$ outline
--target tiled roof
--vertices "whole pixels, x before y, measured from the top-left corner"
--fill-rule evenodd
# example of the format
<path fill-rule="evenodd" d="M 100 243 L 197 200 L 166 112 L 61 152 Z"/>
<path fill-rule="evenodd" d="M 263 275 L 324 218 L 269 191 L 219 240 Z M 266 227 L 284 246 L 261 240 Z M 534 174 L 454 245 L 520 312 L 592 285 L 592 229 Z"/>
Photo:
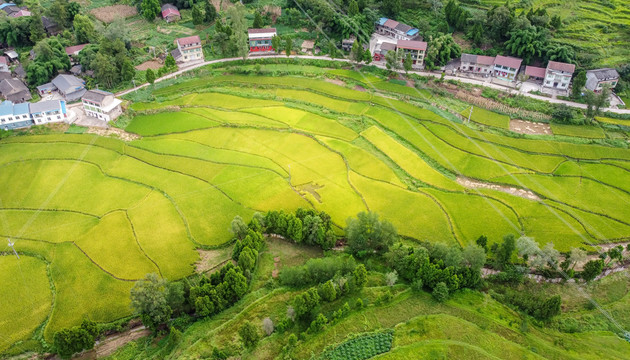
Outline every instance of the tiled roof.
<path fill-rule="evenodd" d="M 396 21 L 391 19 L 388 19 L 384 24 L 384 26 L 394 29 L 395 28 L 399 25 L 399 22 Z"/>
<path fill-rule="evenodd" d="M 186 38 L 180 38 L 176 39 L 180 46 L 184 46 L 193 44 L 198 43 L 200 44 L 201 42 L 200 37 L 197 35 L 193 35 L 195 36 L 184 37 Z"/>
<path fill-rule="evenodd" d="M 532 66 L 526 66 L 525 73 L 527 75 L 540 78 L 544 78 L 545 76 L 546 69 L 544 68 Z"/>
<path fill-rule="evenodd" d="M 62 74 L 56 77 L 52 80 L 52 84 L 64 93 L 65 93 L 72 89 L 79 87 L 84 87 L 84 81 L 72 75 Z"/>
<path fill-rule="evenodd" d="M 388 50 L 386 51 L 395 50 L 396 48 L 396 44 L 387 42 L 382 42 L 380 48 L 382 50 Z"/>
<path fill-rule="evenodd" d="M 476 63 L 477 61 L 477 55 L 472 54 L 462 53 L 461 57 L 461 61 L 463 62 L 470 63 Z"/>
<path fill-rule="evenodd" d="M 588 70 L 586 75 L 590 74 L 594 75 L 598 80 L 607 80 L 616 79 L 620 78 L 618 73 L 615 69 L 609 68 L 604 68 L 602 69 Z"/>
<path fill-rule="evenodd" d="M 70 56 L 81 51 L 84 47 L 88 45 L 87 42 L 86 44 L 82 44 L 73 46 L 67 47 L 65 49 L 66 54 Z"/>
<path fill-rule="evenodd" d="M 38 113 L 45 112 L 53 110 L 59 110 L 61 109 L 61 105 L 60 100 L 45 100 L 47 101 L 42 101 L 35 103 L 31 103 L 30 106 L 30 112 L 33 113 Z"/>
<path fill-rule="evenodd" d="M 28 92 L 28 88 L 26 86 L 22 81 L 15 79 L 8 79 L 0 81 L 0 92 L 4 96 L 15 94 L 24 91 Z"/>
<path fill-rule="evenodd" d="M 7 64 L 8 62 L 6 57 L 4 56 L 0 56 L 0 64 Z"/>
<path fill-rule="evenodd" d="M 571 73 L 575 72 L 575 65 L 573 64 L 563 63 L 561 62 L 549 61 L 547 68 L 549 69 L 566 72 Z"/>
<path fill-rule="evenodd" d="M 425 51 L 427 48 L 427 42 L 408 40 L 398 40 L 397 43 L 397 47 L 400 48 L 408 49 L 419 50 Z"/>
<path fill-rule="evenodd" d="M 161 7 L 161 11 L 166 11 L 164 10 L 171 9 L 178 10 L 177 7 L 171 4 L 163 4 Z"/>
<path fill-rule="evenodd" d="M 476 60 L 478 64 L 487 65 L 493 65 L 495 60 L 495 57 L 490 56 L 478 55 Z"/>
<path fill-rule="evenodd" d="M 511 57 L 499 55 L 497 55 L 495 59 L 494 64 L 497 65 L 506 66 L 510 68 L 519 69 L 521 65 L 522 61 L 522 59 Z"/>
<path fill-rule="evenodd" d="M 114 95 L 112 93 L 97 89 L 93 89 L 95 90 L 90 90 L 85 93 L 82 98 L 83 99 L 94 102 L 98 103 L 102 103 L 102 102 L 107 96 L 112 95 Z"/>
<path fill-rule="evenodd" d="M 248 34 L 257 34 L 272 33 L 276 33 L 276 28 L 251 28 L 253 29 L 248 29 Z"/>
<path fill-rule="evenodd" d="M 173 9 L 170 8 L 162 10 L 162 17 L 165 18 L 170 15 L 174 15 L 181 16 L 178 10 L 177 9 Z"/>
<path fill-rule="evenodd" d="M 409 31 L 413 29 L 412 27 L 408 25 L 403 23 L 399 23 L 395 28 L 397 30 L 403 33 L 407 33 Z"/>

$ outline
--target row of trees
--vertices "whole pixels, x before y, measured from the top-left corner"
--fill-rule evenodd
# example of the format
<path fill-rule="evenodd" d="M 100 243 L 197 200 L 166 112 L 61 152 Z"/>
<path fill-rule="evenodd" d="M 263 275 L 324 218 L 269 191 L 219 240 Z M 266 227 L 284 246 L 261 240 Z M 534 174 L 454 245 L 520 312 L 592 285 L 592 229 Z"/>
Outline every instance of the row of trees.
<path fill-rule="evenodd" d="M 263 222 L 263 230 L 267 233 L 280 235 L 298 244 L 302 243 L 309 245 L 318 246 L 325 250 L 331 249 L 337 243 L 337 238 L 332 228 L 332 224 L 331 217 L 326 213 L 310 209 L 298 208 L 294 214 L 281 211 L 270 211 L 265 214 Z"/>

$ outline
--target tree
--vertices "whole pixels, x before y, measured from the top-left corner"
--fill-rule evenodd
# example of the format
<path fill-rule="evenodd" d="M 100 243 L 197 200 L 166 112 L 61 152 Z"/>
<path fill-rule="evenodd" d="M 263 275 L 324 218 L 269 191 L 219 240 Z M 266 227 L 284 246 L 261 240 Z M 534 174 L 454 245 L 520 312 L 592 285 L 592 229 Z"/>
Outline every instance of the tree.
<path fill-rule="evenodd" d="M 587 252 L 580 248 L 572 248 L 568 258 L 569 262 L 569 264 L 572 264 L 570 269 L 573 269 L 576 265 L 578 263 L 582 262 L 587 259 Z"/>
<path fill-rule="evenodd" d="M 360 264 L 354 269 L 353 273 L 353 277 L 355 286 L 359 289 L 363 288 L 367 283 L 367 271 L 364 265 Z"/>
<path fill-rule="evenodd" d="M 559 15 L 554 15 L 553 17 L 552 15 L 550 22 L 550 26 L 557 30 L 562 26 L 562 20 Z"/>
<path fill-rule="evenodd" d="M 337 296 L 337 292 L 334 285 L 331 280 L 329 280 L 322 285 L 318 291 L 319 294 L 324 301 L 330 302 L 335 300 Z"/>
<path fill-rule="evenodd" d="M 65 359 L 69 359 L 75 353 L 81 352 L 81 351 L 93 348 L 95 342 L 94 336 L 89 333 L 87 329 L 83 327 L 77 327 L 70 329 L 63 329 L 55 333 L 53 337 L 53 344 L 58 354 Z"/>
<path fill-rule="evenodd" d="M 154 83 L 156 78 L 155 75 L 154 71 L 151 69 L 147 69 L 145 74 L 146 80 L 149 84 L 153 84 Z"/>
<path fill-rule="evenodd" d="M 587 80 L 585 71 L 582 70 L 577 73 L 573 79 L 572 88 L 572 97 L 576 99 L 581 97 L 582 91 L 585 85 Z"/>
<path fill-rule="evenodd" d="M 401 0 L 383 0 L 381 7 L 381 10 L 386 16 L 391 17 L 395 17 L 401 12 L 402 8 L 402 4 Z"/>
<path fill-rule="evenodd" d="M 498 269 L 504 269 L 507 265 L 511 263 L 511 257 L 515 249 L 515 238 L 513 234 L 509 234 L 503 237 L 503 242 L 498 249 L 497 253 L 495 255 L 495 259 Z"/>
<path fill-rule="evenodd" d="M 348 9 L 347 14 L 352 17 L 352 16 L 359 15 L 360 11 L 359 12 L 359 7 L 358 3 L 354 0 L 350 0 L 348 5 Z"/>
<path fill-rule="evenodd" d="M 30 34 L 29 38 L 32 43 L 36 43 L 42 39 L 46 38 L 46 34 L 41 17 L 41 14 L 38 9 L 33 11 L 31 18 L 30 24 L 29 26 Z"/>
<path fill-rule="evenodd" d="M 490 35 L 496 40 L 500 41 L 505 40 L 509 32 L 512 27 L 512 23 L 514 18 L 514 13 L 511 9 L 504 5 L 504 6 L 495 7 L 490 10 L 487 14 L 486 27 Z"/>
<path fill-rule="evenodd" d="M 282 41 L 280 37 L 276 35 L 274 35 L 271 40 L 272 47 L 275 52 L 278 53 L 280 52 L 281 45 L 281 41 Z"/>
<path fill-rule="evenodd" d="M 575 64 L 575 51 L 569 45 L 551 44 L 547 48 L 545 58 L 548 60 L 569 63 Z"/>
<path fill-rule="evenodd" d="M 272 320 L 268 317 L 266 317 L 265 319 L 264 317 L 262 324 L 262 328 L 266 335 L 268 336 L 272 334 L 274 330 L 274 324 Z"/>
<path fill-rule="evenodd" d="M 328 320 L 323 314 L 319 313 L 315 319 L 311 323 L 310 328 L 309 326 L 309 331 L 314 333 L 323 330 L 326 325 L 328 321 Z"/>
<path fill-rule="evenodd" d="M 350 54 L 351 61 L 352 60 L 357 63 L 361 62 L 363 60 L 364 56 L 363 48 L 358 39 L 354 41 Z"/>
<path fill-rule="evenodd" d="M 198 3 L 193 6 L 192 13 L 192 20 L 194 25 L 200 25 L 204 23 L 206 19 L 205 9 L 205 5 L 202 3 Z"/>
<path fill-rule="evenodd" d="M 524 259 L 526 263 L 534 257 L 539 256 L 541 252 L 537 242 L 532 239 L 533 238 L 523 236 L 518 239 L 516 243 L 516 247 L 518 251 L 518 255 Z"/>
<path fill-rule="evenodd" d="M 293 39 L 289 37 L 286 37 L 285 42 L 285 53 L 288 58 L 291 55 Z"/>
<path fill-rule="evenodd" d="M 361 212 L 357 214 L 357 218 L 348 218 L 345 230 L 349 249 L 351 253 L 361 257 L 373 252 L 379 254 L 383 254 L 388 251 L 389 247 L 398 239 L 398 235 L 394 226 L 388 220 L 380 220 L 378 214 L 373 212 Z"/>
<path fill-rule="evenodd" d="M 484 235 L 482 235 L 476 240 L 476 244 L 482 248 L 483 248 L 486 253 L 488 251 L 487 244 L 488 238 Z"/>
<path fill-rule="evenodd" d="M 125 59 L 122 64 L 121 69 L 121 79 L 124 81 L 128 82 L 132 80 L 134 78 L 136 70 L 133 65 L 129 59 Z"/>
<path fill-rule="evenodd" d="M 478 46 L 482 44 L 484 36 L 484 28 L 482 24 L 483 23 L 475 23 L 470 29 L 468 36 L 472 42 Z"/>
<path fill-rule="evenodd" d="M 404 61 L 403 64 L 404 69 L 407 74 L 412 68 L 413 63 L 412 61 L 411 54 L 409 53 L 407 53 Z"/>
<path fill-rule="evenodd" d="M 141 7 L 142 13 L 144 17 L 147 21 L 153 21 L 161 11 L 161 8 L 159 0 L 142 0 Z"/>
<path fill-rule="evenodd" d="M 609 261 L 606 265 L 615 260 L 619 261 L 619 262 L 623 260 L 623 246 L 619 245 L 619 246 L 609 249 L 607 253 Z"/>
<path fill-rule="evenodd" d="M 386 283 L 388 286 L 392 286 L 395 285 L 398 278 L 398 275 L 395 269 L 394 271 L 386 273 L 385 276 Z"/>
<path fill-rule="evenodd" d="M 260 11 L 256 11 L 255 14 L 253 24 L 253 28 L 263 28 L 264 25 L 262 16 Z"/>
<path fill-rule="evenodd" d="M 542 57 L 544 49 L 547 47 L 548 39 L 548 31 L 545 29 L 531 26 L 525 29 L 519 29 L 511 31 L 508 39 L 505 43 L 506 49 L 512 54 L 523 58 L 524 62 L 528 63 L 535 57 Z"/>
<path fill-rule="evenodd" d="M 370 64 L 372 61 L 372 55 L 368 47 L 366 50 L 365 50 L 363 59 L 366 64 Z"/>
<path fill-rule="evenodd" d="M 157 274 L 152 273 L 145 276 L 143 280 L 137 281 L 131 290 L 131 305 L 135 314 L 140 316 L 144 325 L 148 328 L 155 331 L 159 325 L 166 323 L 171 318 L 172 310 L 168 303 L 168 292 L 167 281 L 159 278 Z"/>
<path fill-rule="evenodd" d="M 563 124 L 571 124 L 575 117 L 575 113 L 573 109 L 565 104 L 557 104 L 553 106 L 552 117 L 552 122 Z"/>
<path fill-rule="evenodd" d="M 253 325 L 250 321 L 246 321 L 239 329 L 238 332 L 241 340 L 246 348 L 251 349 L 255 347 L 260 339 L 260 335 L 256 326 Z"/>
<path fill-rule="evenodd" d="M 67 7 L 69 2 L 66 0 L 54 0 L 52 4 L 48 10 L 48 14 L 57 24 L 63 28 L 67 27 L 69 23 Z"/>
<path fill-rule="evenodd" d="M 438 282 L 435 286 L 433 290 L 432 295 L 437 302 L 443 302 L 447 300 L 449 296 L 449 290 L 447 285 L 443 282 Z"/>
<path fill-rule="evenodd" d="M 89 17 L 85 16 L 86 15 L 77 14 L 74 19 L 73 24 L 76 40 L 79 43 L 87 43 L 94 39 L 96 34 L 95 33 L 94 25 L 93 24 Z"/>
<path fill-rule="evenodd" d="M 485 251 L 482 247 L 473 245 L 468 245 L 462 253 L 463 263 L 472 269 L 478 271 L 485 265 L 486 257 Z"/>
<path fill-rule="evenodd" d="M 386 68 L 389 70 L 393 70 L 393 71 L 397 70 L 401 68 L 401 60 L 402 62 L 401 55 L 401 51 L 397 50 L 392 50 L 387 52 L 385 56 L 386 64 Z"/>
<path fill-rule="evenodd" d="M 116 84 L 118 80 L 118 72 L 114 62 L 111 56 L 106 55 L 99 51 L 99 52 L 91 63 L 91 66 L 94 71 L 94 76 L 97 81 L 105 87 L 110 88 Z"/>
<path fill-rule="evenodd" d="M 237 215 L 233 218 L 233 219 L 231 223 L 231 231 L 237 238 L 242 239 L 247 235 L 248 229 L 247 225 L 246 225 L 241 216 Z"/>
<path fill-rule="evenodd" d="M 604 267 L 604 261 L 600 259 L 596 260 L 592 260 L 586 263 L 581 274 L 581 276 L 584 280 L 588 282 L 594 279 L 599 275 L 600 275 Z"/>
<path fill-rule="evenodd" d="M 216 19 L 217 13 L 216 9 L 212 3 L 210 1 L 206 0 L 204 3 L 205 7 L 204 9 L 205 19 L 206 23 L 210 23 L 212 22 Z"/>
<path fill-rule="evenodd" d="M 236 54 L 244 59 L 246 59 L 249 53 L 249 45 L 247 33 L 247 22 L 245 17 L 246 11 L 245 7 L 242 4 L 238 3 L 236 5 L 231 7 L 227 10 L 227 14 L 230 19 L 230 26 L 233 32 L 230 37 L 230 39 L 235 46 Z"/>
<path fill-rule="evenodd" d="M 429 38 L 429 42 L 425 60 L 426 66 L 430 69 L 445 65 L 450 59 L 461 57 L 461 48 L 453 39 L 451 34 L 443 34 L 438 36 Z"/>
<path fill-rule="evenodd" d="M 231 268 L 225 273 L 223 285 L 228 291 L 226 299 L 229 302 L 235 302 L 242 298 L 247 291 L 247 280 L 243 274 L 239 271 L 237 272 L 235 268 Z"/>

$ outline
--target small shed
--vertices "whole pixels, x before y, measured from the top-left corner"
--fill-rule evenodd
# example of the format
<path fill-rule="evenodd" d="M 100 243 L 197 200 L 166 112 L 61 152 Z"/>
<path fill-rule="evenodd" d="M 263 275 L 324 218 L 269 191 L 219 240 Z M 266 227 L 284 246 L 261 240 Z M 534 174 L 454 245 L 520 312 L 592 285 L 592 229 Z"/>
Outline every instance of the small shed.
<path fill-rule="evenodd" d="M 181 19 L 181 15 L 177 8 L 173 5 L 171 4 L 165 4 L 161 6 L 161 11 L 163 19 L 168 23 L 177 21 Z"/>

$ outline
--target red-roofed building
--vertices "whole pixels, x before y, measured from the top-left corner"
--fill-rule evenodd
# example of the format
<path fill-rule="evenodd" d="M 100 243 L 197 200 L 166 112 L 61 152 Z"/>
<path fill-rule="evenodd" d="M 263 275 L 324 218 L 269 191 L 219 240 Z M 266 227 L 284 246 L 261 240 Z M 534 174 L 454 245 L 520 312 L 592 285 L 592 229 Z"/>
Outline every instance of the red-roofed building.
<path fill-rule="evenodd" d="M 467 54 L 465 53 L 461 55 L 461 61 L 460 70 L 464 72 L 471 72 L 475 74 L 485 75 L 487 76 L 492 74 L 495 57 L 485 56 L 481 55 Z"/>
<path fill-rule="evenodd" d="M 26 8 L 22 8 L 17 12 L 13 13 L 10 15 L 9 16 L 16 18 L 26 16 L 31 16 L 31 12 L 27 9 Z"/>
<path fill-rule="evenodd" d="M 427 43 L 422 41 L 402 40 L 398 40 L 396 46 L 397 44 L 397 49 L 402 49 L 403 54 L 402 55 L 403 63 L 406 58 L 407 54 L 411 54 L 412 64 L 417 67 L 422 67 L 427 47 Z"/>
<path fill-rule="evenodd" d="M 545 73 L 546 69 L 544 68 L 532 66 L 526 66 L 525 71 L 525 75 L 529 76 L 530 79 L 537 80 L 543 80 L 545 76 Z"/>
<path fill-rule="evenodd" d="M 85 44 L 77 45 L 64 48 L 67 55 L 72 57 L 78 55 L 81 50 L 86 46 L 88 45 L 87 43 Z"/>
<path fill-rule="evenodd" d="M 386 18 L 380 18 L 375 25 L 376 33 L 387 36 L 397 40 L 412 40 L 417 39 L 419 34 L 419 30 L 408 25 L 403 23 L 398 22 L 394 20 Z"/>
<path fill-rule="evenodd" d="M 174 41 L 178 48 L 171 52 L 176 61 L 181 62 L 187 62 L 194 61 L 203 60 L 203 54 L 201 42 L 199 35 L 192 36 L 183 38 L 179 38 Z"/>
<path fill-rule="evenodd" d="M 0 56 L 0 72 L 10 72 L 8 65 L 8 61 L 6 57 L 4 56 Z"/>
<path fill-rule="evenodd" d="M 278 34 L 277 33 L 275 28 L 265 28 L 261 29 L 248 29 L 249 47 L 249 53 L 264 52 L 269 52 L 274 51 L 271 39 Z"/>
<path fill-rule="evenodd" d="M 517 75 L 521 65 L 522 59 L 507 56 L 497 55 L 494 61 L 494 67 L 493 76 L 503 80 L 511 82 L 515 81 Z"/>
<path fill-rule="evenodd" d="M 174 5 L 170 4 L 164 4 L 161 8 L 161 13 L 164 20 L 168 23 L 177 21 L 181 19 L 181 15 L 177 8 Z"/>
<path fill-rule="evenodd" d="M 568 90 L 573 74 L 575 70 L 575 65 L 561 62 L 549 61 L 546 69 L 545 78 L 543 85 L 545 87 L 562 90 Z"/>

